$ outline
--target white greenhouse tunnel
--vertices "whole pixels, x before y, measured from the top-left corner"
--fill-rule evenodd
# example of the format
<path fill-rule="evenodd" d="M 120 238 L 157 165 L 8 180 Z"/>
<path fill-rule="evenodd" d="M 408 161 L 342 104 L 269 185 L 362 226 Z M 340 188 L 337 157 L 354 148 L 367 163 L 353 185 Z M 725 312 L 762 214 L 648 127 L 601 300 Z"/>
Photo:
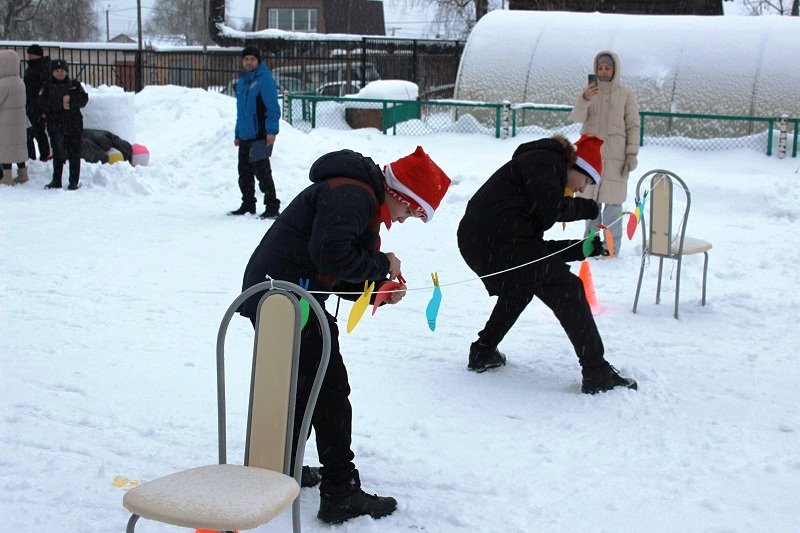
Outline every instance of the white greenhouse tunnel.
<path fill-rule="evenodd" d="M 800 21 L 797 17 L 757 16 L 654 16 L 496 10 L 483 17 L 474 28 L 465 46 L 457 78 L 454 96 L 458 100 L 566 105 L 572 105 L 585 86 L 595 54 L 602 50 L 612 50 L 620 56 L 621 81 L 636 93 L 641 111 L 757 117 L 800 117 Z M 741 130 L 743 123 L 727 125 L 720 121 L 714 128 Z M 682 133 L 673 123 L 671 133 Z M 664 118 L 660 127 L 671 127 Z"/>

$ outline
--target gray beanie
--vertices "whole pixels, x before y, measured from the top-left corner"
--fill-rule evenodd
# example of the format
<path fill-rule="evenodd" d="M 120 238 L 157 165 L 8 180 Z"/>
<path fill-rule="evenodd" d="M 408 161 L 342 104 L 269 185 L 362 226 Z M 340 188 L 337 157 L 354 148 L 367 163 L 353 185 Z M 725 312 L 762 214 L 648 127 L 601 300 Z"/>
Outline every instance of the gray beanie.
<path fill-rule="evenodd" d="M 615 67 L 614 61 L 611 55 L 607 54 L 602 54 L 597 57 L 596 64 L 598 65 L 601 63 L 605 63 L 609 64 L 612 68 L 616 68 Z"/>

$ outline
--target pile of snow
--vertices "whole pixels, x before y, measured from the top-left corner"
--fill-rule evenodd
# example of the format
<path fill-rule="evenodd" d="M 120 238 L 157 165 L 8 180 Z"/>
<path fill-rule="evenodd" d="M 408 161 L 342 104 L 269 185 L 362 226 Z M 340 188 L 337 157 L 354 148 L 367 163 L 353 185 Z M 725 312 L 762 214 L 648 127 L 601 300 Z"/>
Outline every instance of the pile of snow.
<path fill-rule="evenodd" d="M 89 96 L 89 101 L 82 111 L 85 128 L 107 130 L 131 143 L 135 142 L 136 130 L 136 108 L 134 93 L 126 92 L 120 87 L 104 85 L 96 88 L 84 86 Z"/>
<path fill-rule="evenodd" d="M 358 92 L 355 97 L 360 98 L 364 98 L 390 100 L 414 100 L 418 99 L 419 91 L 417 84 L 404 80 L 377 80 L 369 83 Z"/>

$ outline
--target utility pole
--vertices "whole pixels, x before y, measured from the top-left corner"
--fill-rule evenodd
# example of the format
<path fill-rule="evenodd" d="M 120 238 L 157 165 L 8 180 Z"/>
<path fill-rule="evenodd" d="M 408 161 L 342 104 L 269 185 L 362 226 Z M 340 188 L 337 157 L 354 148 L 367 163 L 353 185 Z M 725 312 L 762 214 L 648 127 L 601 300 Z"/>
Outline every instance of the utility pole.
<path fill-rule="evenodd" d="M 109 19 L 109 14 L 110 4 L 107 4 L 107 6 L 105 12 L 106 29 L 107 37 L 107 42 L 111 41 L 110 40 Z"/>
<path fill-rule="evenodd" d="M 141 6 L 141 0 L 137 0 L 137 14 L 138 36 L 138 47 L 135 66 L 136 92 L 143 90 L 143 59 L 142 55 L 143 51 L 142 42 L 142 29 Z"/>
<path fill-rule="evenodd" d="M 208 62 L 207 47 L 209 34 L 208 30 L 203 32 L 202 46 L 203 44 L 203 76 L 204 88 L 207 90 L 209 86 L 209 73 Z M 206 26 L 208 23 L 208 1 L 203 0 L 203 20 Z"/>

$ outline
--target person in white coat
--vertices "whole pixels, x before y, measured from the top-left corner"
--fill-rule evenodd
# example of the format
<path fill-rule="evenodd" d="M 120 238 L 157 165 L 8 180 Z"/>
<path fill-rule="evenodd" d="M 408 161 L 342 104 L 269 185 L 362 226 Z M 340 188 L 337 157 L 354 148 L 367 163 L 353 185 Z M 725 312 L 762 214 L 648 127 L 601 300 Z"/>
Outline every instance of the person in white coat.
<path fill-rule="evenodd" d="M 27 117 L 25 113 L 26 96 L 24 83 L 20 75 L 20 58 L 15 50 L 2 50 L 0 54 L 0 164 L 2 164 L 2 176 L 0 184 L 5 185 L 11 185 L 28 181 L 27 170 L 25 163 L 28 157 L 27 146 Z M 16 179 L 12 179 L 11 163 L 18 163 L 18 175 Z"/>
<path fill-rule="evenodd" d="M 600 185 L 590 185 L 580 196 L 593 199 L 601 205 L 600 215 L 595 219 L 586 221 L 585 237 L 601 224 L 610 227 L 615 255 L 619 251 L 622 241 L 622 205 L 627 195 L 627 184 L 630 172 L 636 169 L 638 162 L 637 158 L 640 142 L 640 119 L 638 103 L 632 90 L 621 84 L 621 70 L 619 57 L 613 51 L 601 51 L 595 56 L 594 65 L 595 81 L 590 82 L 576 99 L 570 117 L 572 121 L 582 123 L 581 134 L 593 135 L 603 139 L 603 173 Z M 608 254 L 609 243 L 604 243 L 605 250 Z"/>

